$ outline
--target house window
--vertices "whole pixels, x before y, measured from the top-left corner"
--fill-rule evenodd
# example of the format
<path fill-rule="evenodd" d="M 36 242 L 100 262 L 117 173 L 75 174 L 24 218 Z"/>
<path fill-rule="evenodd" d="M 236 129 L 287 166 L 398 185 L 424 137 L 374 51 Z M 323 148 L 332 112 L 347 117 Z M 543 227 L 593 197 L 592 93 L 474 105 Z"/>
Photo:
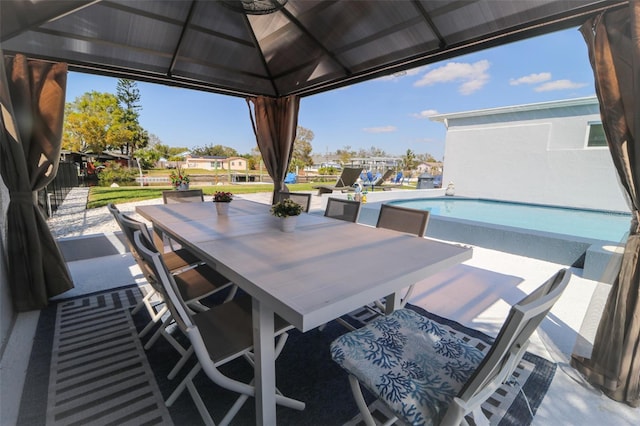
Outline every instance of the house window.
<path fill-rule="evenodd" d="M 598 122 L 588 123 L 588 130 L 587 147 L 604 147 L 608 146 L 607 143 L 602 124 Z"/>
<path fill-rule="evenodd" d="M 231 162 L 231 166 L 235 166 L 235 162 Z"/>
<path fill-rule="evenodd" d="M 219 162 L 217 161 L 212 161 L 214 162 L 210 162 L 210 168 L 219 168 L 220 166 Z"/>

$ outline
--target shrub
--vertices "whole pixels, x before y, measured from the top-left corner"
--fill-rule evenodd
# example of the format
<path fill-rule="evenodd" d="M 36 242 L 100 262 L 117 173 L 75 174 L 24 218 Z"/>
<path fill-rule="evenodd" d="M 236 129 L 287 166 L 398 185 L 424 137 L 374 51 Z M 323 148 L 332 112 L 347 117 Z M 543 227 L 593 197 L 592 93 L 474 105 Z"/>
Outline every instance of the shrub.
<path fill-rule="evenodd" d="M 134 181 L 138 174 L 138 171 L 134 169 L 120 165 L 119 163 L 112 162 L 108 162 L 102 170 L 98 174 L 98 178 L 100 183 L 104 185 L 108 185 L 114 182 L 121 183 L 129 183 Z"/>

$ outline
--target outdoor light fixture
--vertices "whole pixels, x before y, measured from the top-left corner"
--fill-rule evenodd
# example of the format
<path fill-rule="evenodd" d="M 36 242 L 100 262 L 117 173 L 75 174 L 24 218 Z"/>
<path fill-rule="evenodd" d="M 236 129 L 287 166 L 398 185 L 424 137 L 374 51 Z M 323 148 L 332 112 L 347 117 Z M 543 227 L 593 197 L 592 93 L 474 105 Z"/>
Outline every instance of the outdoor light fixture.
<path fill-rule="evenodd" d="M 223 0 L 223 4 L 235 11 L 247 14 L 258 15 L 270 14 L 279 10 L 282 9 L 288 0 Z"/>

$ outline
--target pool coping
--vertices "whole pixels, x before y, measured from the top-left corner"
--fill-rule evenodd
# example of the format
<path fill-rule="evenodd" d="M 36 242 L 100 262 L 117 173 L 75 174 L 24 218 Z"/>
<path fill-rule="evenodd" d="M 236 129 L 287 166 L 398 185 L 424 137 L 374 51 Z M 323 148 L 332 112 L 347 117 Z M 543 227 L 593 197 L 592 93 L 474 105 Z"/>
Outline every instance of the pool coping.
<path fill-rule="evenodd" d="M 616 266 L 621 260 L 624 249 L 620 242 L 603 240 L 567 235 L 544 231 L 532 230 L 469 220 L 430 215 L 426 235 L 427 237 L 472 245 L 575 267 L 583 270 L 583 277 L 589 279 L 605 283 L 612 283 L 615 277 Z M 392 201 L 422 198 L 441 198 L 443 194 L 439 192 L 421 192 L 410 195 L 404 193 L 402 197 L 397 197 L 390 193 L 380 196 L 362 205 L 358 222 L 375 227 L 381 204 Z M 479 198 L 455 196 L 459 199 L 481 199 Z M 493 200 L 501 202 L 511 202 L 503 200 Z"/>

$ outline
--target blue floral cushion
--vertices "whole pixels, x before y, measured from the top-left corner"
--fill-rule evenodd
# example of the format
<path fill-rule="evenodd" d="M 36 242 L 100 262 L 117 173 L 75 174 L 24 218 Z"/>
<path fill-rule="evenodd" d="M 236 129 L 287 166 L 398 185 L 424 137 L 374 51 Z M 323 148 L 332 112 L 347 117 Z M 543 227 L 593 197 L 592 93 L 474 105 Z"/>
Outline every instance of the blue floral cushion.
<path fill-rule="evenodd" d="M 450 333 L 449 328 L 420 315 L 410 309 L 400 309 L 389 315 L 380 317 L 364 327 L 341 336 L 331 344 L 331 354 L 334 361 L 355 377 L 378 398 L 384 402 L 400 418 L 411 425 L 426 425 L 439 424 L 450 402 L 458 393 L 484 357 L 483 352 Z"/>

